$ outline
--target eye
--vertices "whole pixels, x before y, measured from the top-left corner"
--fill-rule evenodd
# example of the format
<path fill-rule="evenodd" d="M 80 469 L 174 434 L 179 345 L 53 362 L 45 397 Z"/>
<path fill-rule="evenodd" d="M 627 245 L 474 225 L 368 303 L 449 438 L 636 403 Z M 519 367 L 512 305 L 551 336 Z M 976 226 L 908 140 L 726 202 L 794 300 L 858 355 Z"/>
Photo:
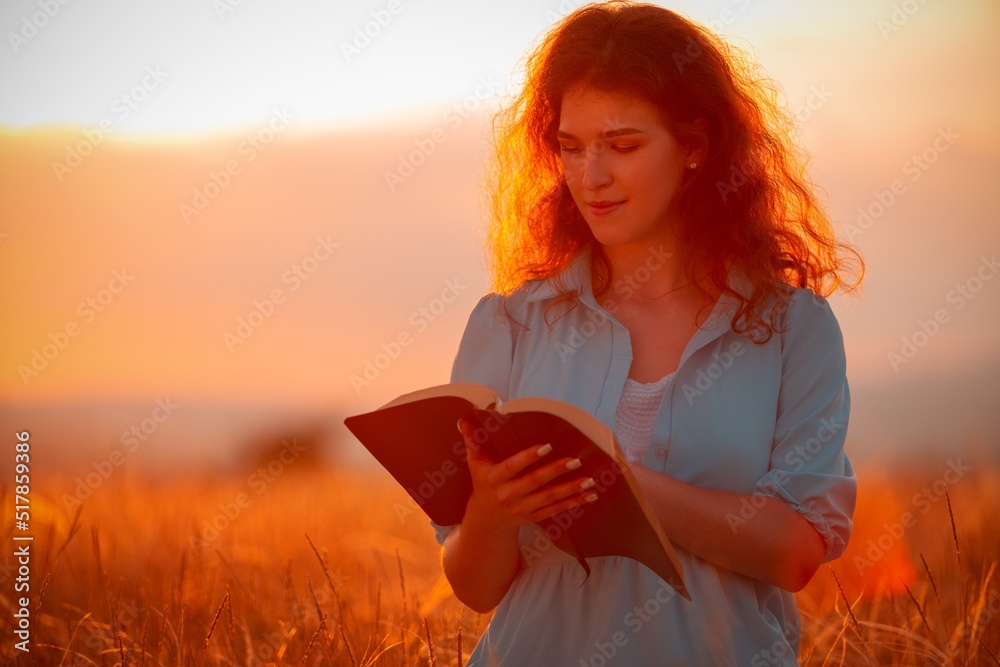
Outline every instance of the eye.
<path fill-rule="evenodd" d="M 619 145 L 617 144 L 613 146 L 613 149 L 620 153 L 625 153 L 632 152 L 640 147 L 637 145 Z"/>
<path fill-rule="evenodd" d="M 560 145 L 561 152 L 571 154 L 578 154 L 582 152 L 582 147 L 573 145 L 574 146 Z"/>

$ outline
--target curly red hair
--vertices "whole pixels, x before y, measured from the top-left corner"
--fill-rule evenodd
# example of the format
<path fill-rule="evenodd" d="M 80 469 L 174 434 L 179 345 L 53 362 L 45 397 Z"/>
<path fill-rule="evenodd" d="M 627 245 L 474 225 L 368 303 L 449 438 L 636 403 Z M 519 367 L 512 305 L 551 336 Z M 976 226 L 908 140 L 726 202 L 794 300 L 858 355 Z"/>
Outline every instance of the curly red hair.
<path fill-rule="evenodd" d="M 687 278 L 706 271 L 713 285 L 741 302 L 731 326 L 760 342 L 768 340 L 776 327 L 779 299 L 789 286 L 804 287 L 827 297 L 839 288 L 850 291 L 860 285 L 865 265 L 856 250 L 834 239 L 832 228 L 805 174 L 806 159 L 794 142 L 794 122 L 778 101 L 776 86 L 760 75 L 754 59 L 708 30 L 667 9 L 649 4 L 617 0 L 581 7 L 562 19 L 527 57 L 525 83 L 516 98 L 494 116 L 494 154 L 489 186 L 492 210 L 486 243 L 494 291 L 507 296 L 528 280 L 556 277 L 580 252 L 590 246 L 595 296 L 609 289 L 610 264 L 569 193 L 563 174 L 557 137 L 562 96 L 577 83 L 603 91 L 638 95 L 658 107 L 669 130 L 680 143 L 705 148 L 699 167 L 687 174 L 672 203 Z M 741 275 L 752 288 L 748 297 L 734 290 L 728 282 L 731 271 Z M 858 275 L 853 284 L 845 279 L 853 267 Z M 763 312 L 767 303 L 773 304 L 769 316 Z"/>

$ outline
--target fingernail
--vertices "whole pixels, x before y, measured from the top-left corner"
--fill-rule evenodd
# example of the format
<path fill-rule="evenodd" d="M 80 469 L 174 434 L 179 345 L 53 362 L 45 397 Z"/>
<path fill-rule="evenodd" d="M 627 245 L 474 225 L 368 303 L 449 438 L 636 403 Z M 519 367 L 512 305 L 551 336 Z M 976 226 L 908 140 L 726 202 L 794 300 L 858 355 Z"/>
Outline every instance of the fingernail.
<path fill-rule="evenodd" d="M 586 502 L 591 503 L 597 500 L 598 496 L 594 493 L 591 493 L 584 498 Z"/>
<path fill-rule="evenodd" d="M 553 448 L 551 444 L 546 444 L 538 448 L 537 452 L 536 452 L 538 456 L 543 456 L 551 452 Z"/>
<path fill-rule="evenodd" d="M 582 461 L 578 458 L 576 458 L 571 460 L 566 463 L 566 468 L 571 470 L 576 469 L 582 466 Z"/>
<path fill-rule="evenodd" d="M 585 480 L 580 484 L 580 490 L 590 488 L 597 484 L 593 478 L 589 478 Z"/>

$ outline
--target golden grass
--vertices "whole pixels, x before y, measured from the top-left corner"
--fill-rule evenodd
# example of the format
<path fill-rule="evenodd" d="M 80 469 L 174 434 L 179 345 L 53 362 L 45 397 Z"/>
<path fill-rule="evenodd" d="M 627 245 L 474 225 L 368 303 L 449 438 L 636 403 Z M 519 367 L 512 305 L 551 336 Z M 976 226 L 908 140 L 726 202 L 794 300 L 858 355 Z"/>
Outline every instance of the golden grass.
<path fill-rule="evenodd" d="M 459 604 L 441 574 L 436 543 L 425 515 L 399 509 L 416 507 L 386 474 L 365 478 L 305 467 L 287 470 L 263 489 L 249 486 L 245 477 L 149 479 L 119 471 L 77 509 L 60 499 L 74 488 L 74 479 L 49 479 L 32 491 L 32 652 L 26 655 L 13 650 L 11 613 L 0 619 L 0 658 L 26 665 L 246 665 L 455 666 L 468 656 L 489 619 Z M 894 471 L 891 477 L 864 471 L 854 539 L 846 556 L 823 567 L 811 584 L 797 596 L 803 621 L 802 665 L 1000 665 L 1000 586 L 997 582 L 998 540 L 995 511 L 1000 505 L 1000 467 L 973 468 L 932 502 L 914 501 L 916 493 L 942 476 L 947 465 L 914 472 Z M 11 571 L 1 570 L 0 601 L 6 610 L 14 605 Z M 11 512 L 4 511 L 5 553 L 11 553 Z M 905 511 L 915 516 L 902 535 L 892 528 Z M 215 520 L 221 530 L 203 541 L 206 523 Z M 873 543 L 882 550 L 879 559 L 867 560 Z M 12 505 L 10 487 L 3 490 L 3 507 Z"/>

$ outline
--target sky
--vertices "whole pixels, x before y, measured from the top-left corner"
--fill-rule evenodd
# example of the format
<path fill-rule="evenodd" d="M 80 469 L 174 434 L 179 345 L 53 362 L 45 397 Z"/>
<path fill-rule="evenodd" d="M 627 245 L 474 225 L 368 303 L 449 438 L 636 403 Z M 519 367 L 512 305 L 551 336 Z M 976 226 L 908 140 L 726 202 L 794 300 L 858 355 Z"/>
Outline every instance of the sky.
<path fill-rule="evenodd" d="M 0 348 L 0 423 L 43 422 L 106 446 L 168 399 L 181 406 L 150 439 L 153 444 L 173 437 L 206 447 L 275 410 L 327 415 L 369 410 L 415 388 L 445 382 L 469 311 L 489 285 L 482 253 L 482 172 L 489 143 L 489 115 L 518 84 L 518 64 L 532 43 L 554 21 L 581 2 L 267 2 L 261 1 L 85 2 L 6 1 L 0 10 L 0 307 L 8 314 Z M 859 442 L 893 442 L 897 452 L 920 442 L 998 435 L 1000 287 L 994 258 L 1000 250 L 1000 208 L 993 193 L 1000 166 L 1000 45 L 1000 7 L 986 0 L 862 1 L 728 0 L 662 3 L 710 26 L 753 53 L 781 87 L 840 237 L 856 243 L 869 267 L 862 296 L 831 298 L 845 334 Z M 73 428 L 82 413 L 79 404 L 125 405 L 82 429 Z M 384 368 L 368 368 L 385 353 L 392 359 Z"/>
<path fill-rule="evenodd" d="M 335 3 L 312 0 L 181 0 L 169 3 L 114 1 L 48 4 L 39 0 L 7 0 L 0 11 L 0 25 L 5 34 L 0 73 L 7 95 L 0 111 L 0 122 L 13 128 L 55 124 L 95 125 L 110 115 L 116 117 L 116 131 L 132 133 L 202 133 L 261 123 L 275 105 L 288 105 L 305 126 L 346 122 L 367 123 L 404 117 L 418 107 L 433 111 L 445 100 L 465 97 L 481 78 L 515 85 L 517 65 L 527 48 L 553 21 L 583 3 L 571 0 L 492 3 L 451 0 Z M 760 52 L 763 62 L 792 95 L 828 78 L 879 89 L 883 113 L 909 109 L 914 100 L 898 93 L 917 92 L 922 104 L 941 111 L 979 94 L 996 101 L 997 91 L 974 91 L 974 84 L 996 68 L 996 51 L 988 39 L 997 26 L 998 10 L 989 0 L 883 2 L 848 0 L 839 3 L 782 0 L 719 0 L 664 4 Z M 118 120 L 113 103 L 140 84 L 150 66 L 165 76 L 129 116 Z M 940 50 L 945 44 L 979 60 L 976 66 L 942 71 L 953 56 Z M 930 92 L 915 71 L 929 66 L 938 89 Z M 990 118 L 988 106 L 972 112 L 980 121 Z"/>

